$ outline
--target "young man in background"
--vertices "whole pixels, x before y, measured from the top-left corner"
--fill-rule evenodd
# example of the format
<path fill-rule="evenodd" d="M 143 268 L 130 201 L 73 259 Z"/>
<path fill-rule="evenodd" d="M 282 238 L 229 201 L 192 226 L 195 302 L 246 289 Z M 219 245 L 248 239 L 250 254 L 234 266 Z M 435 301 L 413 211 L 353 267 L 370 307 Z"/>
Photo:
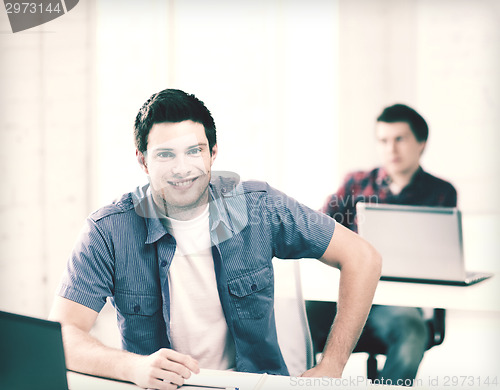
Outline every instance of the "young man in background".
<path fill-rule="evenodd" d="M 419 163 L 427 142 L 429 130 L 425 119 L 413 109 L 403 104 L 395 104 L 384 109 L 377 119 L 375 132 L 382 165 L 370 171 L 359 171 L 348 174 L 337 192 L 328 197 L 323 207 L 322 211 L 353 231 L 357 233 L 356 202 L 399 204 L 407 205 L 455 207 L 457 203 L 457 192 L 451 184 L 424 171 Z M 394 383 L 410 383 L 416 377 L 417 371 L 427 345 L 429 337 L 422 310 L 419 308 L 373 305 L 360 341 L 367 342 L 371 338 L 387 346 L 386 362 L 380 376 Z M 320 351 L 328 333 L 328 324 L 335 313 L 335 304 L 324 302 L 308 302 L 308 312 L 310 316 L 326 318 L 325 323 L 311 325 L 311 330 L 316 349 Z"/>

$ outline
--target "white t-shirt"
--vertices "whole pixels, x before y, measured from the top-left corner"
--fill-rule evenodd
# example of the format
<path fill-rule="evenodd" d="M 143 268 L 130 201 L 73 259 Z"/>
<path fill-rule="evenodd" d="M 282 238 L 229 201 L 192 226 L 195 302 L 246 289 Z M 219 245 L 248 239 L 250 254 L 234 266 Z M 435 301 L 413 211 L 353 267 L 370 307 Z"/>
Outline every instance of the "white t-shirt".
<path fill-rule="evenodd" d="M 211 245 L 209 225 L 209 213 L 207 204 L 205 211 L 199 216 L 191 220 L 183 221 L 167 218 L 165 224 L 170 234 L 174 236 L 177 244 L 175 253 L 170 267 L 168 276 L 170 299 L 170 327 L 172 348 L 181 353 L 187 354 L 198 360 L 200 368 L 227 370 L 235 368 L 235 350 L 234 343 L 227 326 L 223 312 L 217 288 Z"/>

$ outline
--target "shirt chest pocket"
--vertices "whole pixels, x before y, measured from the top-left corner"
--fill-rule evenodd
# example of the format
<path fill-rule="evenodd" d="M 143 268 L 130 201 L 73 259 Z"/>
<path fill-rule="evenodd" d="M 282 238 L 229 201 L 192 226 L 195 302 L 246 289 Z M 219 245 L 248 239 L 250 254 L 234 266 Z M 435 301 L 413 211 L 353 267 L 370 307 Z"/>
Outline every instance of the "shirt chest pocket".
<path fill-rule="evenodd" d="M 118 325 L 122 334 L 123 338 L 132 341 L 144 340 L 153 338 L 158 330 L 158 325 L 162 318 L 162 300 L 160 296 L 138 295 L 127 293 L 116 292 L 114 299 L 114 303 L 117 310 Z"/>
<path fill-rule="evenodd" d="M 229 281 L 228 286 L 231 302 L 236 309 L 239 318 L 244 319 L 259 319 L 270 313 L 273 307 L 273 274 L 272 269 L 266 267 L 238 277 Z"/>

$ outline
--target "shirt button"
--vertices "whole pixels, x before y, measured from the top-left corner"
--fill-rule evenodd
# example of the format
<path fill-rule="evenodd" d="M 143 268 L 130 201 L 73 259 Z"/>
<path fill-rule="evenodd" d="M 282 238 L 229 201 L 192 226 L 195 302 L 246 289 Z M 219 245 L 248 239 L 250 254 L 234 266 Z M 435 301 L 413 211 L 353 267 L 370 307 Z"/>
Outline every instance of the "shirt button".
<path fill-rule="evenodd" d="M 161 261 L 161 265 L 160 263 L 161 267 L 165 267 L 167 265 L 167 261 L 163 260 L 165 261 Z"/>
<path fill-rule="evenodd" d="M 140 305 L 136 305 L 135 307 L 134 305 L 134 312 L 137 313 L 139 312 L 141 308 Z"/>
<path fill-rule="evenodd" d="M 251 285 L 251 289 L 252 291 L 256 291 L 257 287 L 257 286 L 255 283 Z"/>

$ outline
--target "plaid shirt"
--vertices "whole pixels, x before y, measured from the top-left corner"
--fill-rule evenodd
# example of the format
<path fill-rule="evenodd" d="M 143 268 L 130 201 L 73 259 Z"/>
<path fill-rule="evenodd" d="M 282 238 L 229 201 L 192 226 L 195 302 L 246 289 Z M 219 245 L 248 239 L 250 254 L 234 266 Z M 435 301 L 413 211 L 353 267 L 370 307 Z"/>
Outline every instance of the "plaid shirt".
<path fill-rule="evenodd" d="M 357 202 L 411 205 L 430 206 L 457 207 L 457 193 L 453 185 L 429 174 L 419 167 L 412 180 L 397 196 L 391 192 L 389 187 L 391 180 L 384 168 L 377 168 L 371 171 L 360 171 L 348 174 L 345 179 L 343 184 L 336 193 L 328 196 L 324 205 L 322 211 L 353 231 L 357 232 L 356 207 Z"/>

